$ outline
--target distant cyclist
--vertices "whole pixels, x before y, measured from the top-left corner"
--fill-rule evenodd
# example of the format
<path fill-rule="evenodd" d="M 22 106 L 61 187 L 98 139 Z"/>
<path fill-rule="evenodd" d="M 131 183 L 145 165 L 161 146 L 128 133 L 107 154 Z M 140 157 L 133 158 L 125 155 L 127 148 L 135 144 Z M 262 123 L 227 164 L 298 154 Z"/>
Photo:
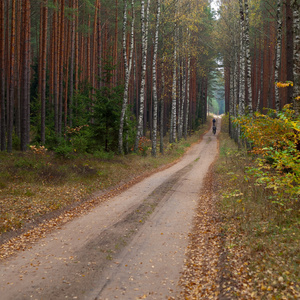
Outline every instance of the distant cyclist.
<path fill-rule="evenodd" d="M 212 120 L 213 124 L 213 134 L 216 134 L 216 122 L 215 118 Z"/>

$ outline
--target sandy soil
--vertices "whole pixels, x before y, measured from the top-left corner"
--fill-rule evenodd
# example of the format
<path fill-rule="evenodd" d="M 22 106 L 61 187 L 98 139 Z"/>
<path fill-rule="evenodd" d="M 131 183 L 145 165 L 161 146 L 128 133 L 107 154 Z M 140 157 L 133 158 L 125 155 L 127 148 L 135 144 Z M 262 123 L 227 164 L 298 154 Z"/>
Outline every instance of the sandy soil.
<path fill-rule="evenodd" d="M 0 299 L 6 300 L 15 299 L 98 299 L 178 299 L 180 291 L 177 284 L 184 266 L 185 254 L 203 180 L 218 151 L 217 138 L 209 131 L 201 142 L 191 147 L 181 161 L 169 168 L 151 176 L 119 195 L 100 205 L 88 213 L 71 221 L 42 239 L 31 248 L 0 263 Z"/>

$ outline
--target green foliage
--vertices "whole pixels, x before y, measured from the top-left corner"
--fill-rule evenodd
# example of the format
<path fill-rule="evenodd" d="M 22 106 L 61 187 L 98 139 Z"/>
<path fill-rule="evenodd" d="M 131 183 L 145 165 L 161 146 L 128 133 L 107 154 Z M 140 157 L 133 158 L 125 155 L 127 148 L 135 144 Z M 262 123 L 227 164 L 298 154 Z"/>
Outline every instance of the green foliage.
<path fill-rule="evenodd" d="M 94 104 L 92 110 L 92 117 L 93 121 L 91 125 L 92 134 L 93 142 L 93 148 L 98 149 L 104 148 L 105 151 L 117 151 L 118 139 L 118 134 L 120 118 L 123 90 L 123 86 L 118 86 L 114 88 L 104 87 L 100 90 L 96 90 L 94 97 Z"/>
<path fill-rule="evenodd" d="M 299 150 L 300 136 L 300 119 L 295 117 L 295 114 L 290 105 L 286 105 L 280 113 L 271 109 L 267 115 L 256 113 L 254 118 L 247 116 L 236 119 L 235 123 L 240 125 L 241 129 L 242 137 L 246 139 L 253 146 L 252 153 L 259 156 L 256 160 L 256 165 L 248 168 L 248 173 L 256 177 L 256 185 L 263 185 L 268 189 L 272 190 L 273 194 L 273 203 L 289 209 L 287 204 L 295 201 L 299 201 L 300 189 L 300 154 Z"/>
<path fill-rule="evenodd" d="M 73 151 L 73 147 L 64 139 L 63 138 L 59 139 L 60 143 L 58 145 L 58 146 L 53 149 L 55 153 L 58 157 L 66 158 L 70 158 Z"/>

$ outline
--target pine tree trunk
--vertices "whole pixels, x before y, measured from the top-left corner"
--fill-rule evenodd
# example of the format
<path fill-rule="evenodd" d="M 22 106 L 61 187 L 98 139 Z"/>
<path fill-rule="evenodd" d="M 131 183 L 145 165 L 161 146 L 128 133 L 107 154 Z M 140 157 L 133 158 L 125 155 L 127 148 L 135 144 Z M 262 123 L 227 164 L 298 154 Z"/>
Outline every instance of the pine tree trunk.
<path fill-rule="evenodd" d="M 16 86 L 16 97 L 15 102 L 16 106 L 15 117 L 15 130 L 18 137 L 20 138 L 21 134 L 21 119 L 20 112 L 21 92 L 21 88 L 19 83 L 21 82 L 20 77 L 20 70 L 22 54 L 21 50 L 21 46 L 22 24 L 22 3 L 21 1 L 17 1 L 17 22 L 16 27 L 17 25 L 16 32 L 16 60 L 17 64 L 16 69 L 16 79 L 18 84 Z"/>
<path fill-rule="evenodd" d="M 59 39 L 60 37 L 59 44 L 59 89 L 58 110 L 58 135 L 61 135 L 62 131 L 62 118 L 63 98 L 63 73 L 64 59 L 65 49 L 64 51 L 65 46 L 65 42 L 64 38 L 65 36 L 65 32 L 64 27 L 65 29 L 64 14 L 65 0 L 61 0 L 60 15 L 60 32 Z"/>
<path fill-rule="evenodd" d="M 156 70 L 157 62 L 158 42 L 159 30 L 160 8 L 160 0 L 157 0 L 157 5 L 156 24 L 155 33 L 154 50 L 153 57 L 152 72 L 153 80 L 152 78 L 153 88 L 153 121 L 152 142 L 152 156 L 156 157 L 157 151 L 157 118 L 158 110 L 157 89 L 157 74 Z"/>
<path fill-rule="evenodd" d="M 75 14 L 76 4 L 76 0 L 72 0 L 72 10 L 73 10 L 71 26 L 71 39 L 70 68 L 70 90 L 69 109 L 69 126 L 72 127 L 73 117 L 73 106 L 74 88 L 74 73 L 75 53 L 75 38 L 76 32 L 75 28 L 76 24 L 76 18 Z"/>
<path fill-rule="evenodd" d="M 41 34 L 42 34 L 42 54 L 41 81 L 41 142 L 44 146 L 45 142 L 45 128 L 46 106 L 46 74 L 47 52 L 47 38 L 48 16 L 48 10 L 47 6 L 48 2 L 47 0 L 44 0 L 42 4 L 43 23 L 42 30 Z"/>
<path fill-rule="evenodd" d="M 54 59 L 53 73 L 54 72 L 53 76 L 54 102 L 54 122 L 55 132 L 58 136 L 59 129 L 58 125 L 59 119 L 58 106 L 59 98 L 58 89 L 59 83 L 58 85 L 59 79 L 59 19 L 57 11 L 55 9 L 53 16 L 53 28 L 54 34 L 53 43 Z M 58 7 L 57 0 L 54 0 L 54 5 Z"/>
<path fill-rule="evenodd" d="M 116 85 L 117 83 L 117 65 L 118 51 L 117 47 L 118 35 L 118 0 L 116 0 L 116 4 L 115 21 L 115 33 L 114 42 L 113 59 L 113 63 L 115 68 L 113 72 L 113 85 Z"/>
<path fill-rule="evenodd" d="M 30 102 L 29 94 L 30 74 L 30 0 L 23 0 L 22 4 L 23 12 L 22 20 L 23 26 L 23 38 L 22 36 L 23 44 L 23 55 L 21 71 L 22 72 L 21 76 L 22 88 L 21 92 L 22 96 L 21 101 L 21 151 L 27 151 L 27 145 L 29 141 L 30 121 L 29 116 L 30 112 L 29 108 Z"/>
<path fill-rule="evenodd" d="M 281 107 L 280 100 L 279 89 L 276 84 L 279 80 L 279 72 L 281 55 L 281 51 L 282 31 L 282 19 L 281 6 L 282 2 L 281 0 L 277 0 L 277 11 L 276 15 L 277 23 L 277 41 L 276 46 L 275 73 L 275 78 L 274 76 L 275 82 L 275 108 L 278 112 L 279 111 Z"/>
<path fill-rule="evenodd" d="M 5 114 L 5 49 L 5 8 L 4 1 L 1 1 L 0 4 L 0 147 L 1 151 L 4 151 L 6 147 L 6 141 Z"/>
<path fill-rule="evenodd" d="M 78 24 L 79 24 L 78 21 L 79 17 L 78 16 L 78 0 L 75 0 L 76 15 L 75 20 L 75 90 L 77 93 L 79 86 L 79 41 Z M 72 121 L 72 118 L 71 119 Z"/>
<path fill-rule="evenodd" d="M 10 52 L 10 69 L 9 92 L 9 98 L 8 102 L 9 106 L 8 111 L 8 117 L 7 140 L 7 150 L 8 152 L 12 152 L 12 143 L 13 127 L 14 107 L 14 103 L 15 93 L 14 95 L 15 87 L 15 63 L 16 63 L 15 59 L 16 51 L 15 53 L 16 41 L 16 4 L 15 0 L 12 0 L 11 5 L 11 29 Z"/>

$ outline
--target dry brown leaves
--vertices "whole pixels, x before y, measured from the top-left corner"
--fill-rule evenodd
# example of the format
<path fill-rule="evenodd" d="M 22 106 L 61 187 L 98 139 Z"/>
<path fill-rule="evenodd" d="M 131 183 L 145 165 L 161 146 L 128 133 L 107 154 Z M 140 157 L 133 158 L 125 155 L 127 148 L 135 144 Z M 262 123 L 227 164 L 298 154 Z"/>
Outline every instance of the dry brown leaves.
<path fill-rule="evenodd" d="M 212 193 L 213 175 L 211 170 L 204 182 L 204 188 L 202 189 L 193 230 L 190 236 L 190 242 L 186 253 L 187 257 L 184 270 L 180 280 L 180 286 L 182 287 L 181 298 L 184 299 L 217 299 L 220 294 L 220 284 L 222 243 L 220 223 L 220 219 L 217 212 L 215 200 Z"/>

